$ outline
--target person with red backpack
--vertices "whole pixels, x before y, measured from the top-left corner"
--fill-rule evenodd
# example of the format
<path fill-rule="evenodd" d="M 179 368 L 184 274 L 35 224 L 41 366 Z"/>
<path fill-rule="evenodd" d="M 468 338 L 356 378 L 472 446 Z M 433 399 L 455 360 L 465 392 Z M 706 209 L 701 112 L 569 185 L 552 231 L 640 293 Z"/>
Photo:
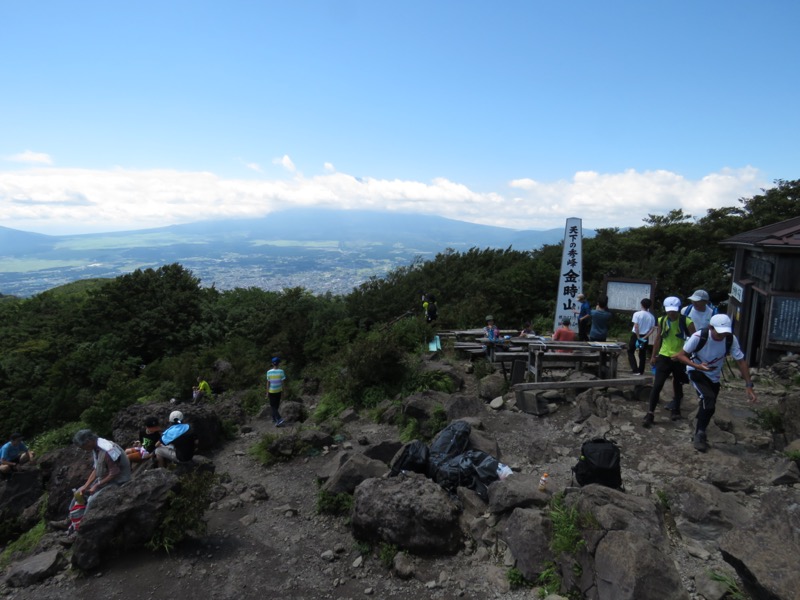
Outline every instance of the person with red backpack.
<path fill-rule="evenodd" d="M 686 366 L 689 379 L 696 391 L 699 399 L 699 406 L 697 414 L 697 423 L 693 440 L 694 449 L 703 452 L 707 450 L 707 428 L 715 412 L 716 400 L 720 390 L 720 381 L 726 356 L 730 354 L 736 361 L 745 382 L 745 389 L 750 402 L 756 402 L 757 398 L 748 366 L 738 340 L 732 332 L 731 318 L 723 313 L 711 317 L 709 327 L 694 333 L 686 342 L 676 359 Z"/>

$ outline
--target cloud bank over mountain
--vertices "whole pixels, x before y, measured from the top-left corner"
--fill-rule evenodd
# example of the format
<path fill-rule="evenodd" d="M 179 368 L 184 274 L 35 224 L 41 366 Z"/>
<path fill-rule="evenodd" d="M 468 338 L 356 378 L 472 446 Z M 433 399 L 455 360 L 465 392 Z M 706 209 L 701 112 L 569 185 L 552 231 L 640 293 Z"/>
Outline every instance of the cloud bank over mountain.
<path fill-rule="evenodd" d="M 28 150 L 13 158 L 31 165 L 28 169 L 0 171 L 0 222 L 11 228 L 55 235 L 130 230 L 215 219 L 259 218 L 278 210 L 312 207 L 357 210 L 381 210 L 411 214 L 436 215 L 472 223 L 520 229 L 546 229 L 563 226 L 567 217 L 581 217 L 588 228 L 639 226 L 648 214 L 664 214 L 677 207 L 698 218 L 709 209 L 736 205 L 739 198 L 752 196 L 768 185 L 755 168 L 723 169 L 694 181 L 667 170 L 645 171 L 628 170 L 620 173 L 577 172 L 570 180 L 546 181 L 522 178 L 508 182 L 507 188 L 494 191 L 478 190 L 443 177 L 428 182 L 355 176 L 337 171 L 331 163 L 323 164 L 320 175 L 304 175 L 287 154 L 274 160 L 286 173 L 286 178 L 265 178 L 260 165 L 248 163 L 253 179 L 230 179 L 211 172 L 168 169 L 137 170 L 129 168 L 83 169 L 46 166 L 54 161 L 46 154 Z"/>

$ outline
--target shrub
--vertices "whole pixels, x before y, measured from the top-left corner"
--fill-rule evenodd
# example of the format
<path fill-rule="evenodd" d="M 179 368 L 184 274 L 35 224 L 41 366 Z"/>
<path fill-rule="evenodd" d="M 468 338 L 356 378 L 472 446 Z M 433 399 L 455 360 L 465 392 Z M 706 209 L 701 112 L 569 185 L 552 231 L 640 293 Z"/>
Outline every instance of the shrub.
<path fill-rule="evenodd" d="M 63 425 L 59 428 L 46 431 L 36 436 L 31 444 L 31 449 L 36 454 L 40 456 L 47 452 L 68 446 L 72 443 L 72 439 L 75 433 L 81 429 L 85 429 L 89 427 L 85 422 L 72 422 Z"/>
<path fill-rule="evenodd" d="M 353 505 L 353 499 L 352 495 L 345 493 L 334 494 L 321 489 L 317 492 L 316 507 L 317 514 L 326 514 L 340 516 L 349 515 Z"/>
<path fill-rule="evenodd" d="M 150 549 L 163 549 L 168 552 L 192 532 L 198 535 L 203 535 L 206 531 L 206 523 L 204 519 L 204 514 L 209 503 L 211 489 L 216 479 L 215 475 L 210 472 L 197 470 L 181 477 L 181 483 L 179 491 L 170 493 L 168 500 L 168 507 L 152 538 L 147 544 Z"/>
<path fill-rule="evenodd" d="M 421 428 L 418 420 L 414 418 L 409 418 L 406 422 L 400 434 L 400 439 L 403 443 L 407 443 L 413 440 L 421 438 Z"/>
<path fill-rule="evenodd" d="M 249 452 L 254 458 L 264 466 L 268 466 L 277 462 L 278 462 L 279 458 L 272 454 L 270 450 L 271 444 L 281 436 L 274 434 L 265 434 L 257 443 L 250 447 Z"/>
<path fill-rule="evenodd" d="M 793 451 L 789 451 L 785 452 L 786 456 L 791 460 L 800 463 L 800 450 L 791 450 Z"/>
<path fill-rule="evenodd" d="M 544 598 L 549 595 L 559 593 L 561 586 L 561 579 L 555 565 L 549 562 L 546 568 L 537 578 L 537 583 L 541 586 L 538 592 L 539 598 Z"/>
<path fill-rule="evenodd" d="M 738 585 L 731 575 L 713 571 L 709 571 L 709 576 L 713 581 L 721 583 L 727 588 L 727 592 L 726 596 L 734 600 L 746 600 L 746 597 L 739 587 Z"/>

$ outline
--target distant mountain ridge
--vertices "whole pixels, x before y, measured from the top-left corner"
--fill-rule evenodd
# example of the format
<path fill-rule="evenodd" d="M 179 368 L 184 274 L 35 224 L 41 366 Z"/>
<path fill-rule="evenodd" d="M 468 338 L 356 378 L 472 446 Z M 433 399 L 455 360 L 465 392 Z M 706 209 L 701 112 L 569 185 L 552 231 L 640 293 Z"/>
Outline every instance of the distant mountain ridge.
<path fill-rule="evenodd" d="M 113 277 L 137 269 L 178 262 L 190 269 L 207 284 L 213 283 L 223 289 L 254 286 L 268 289 L 301 286 L 315 292 L 345 293 L 372 276 L 381 276 L 393 268 L 408 264 L 418 256 L 432 257 L 448 248 L 463 252 L 471 248 L 513 248 L 519 250 L 533 250 L 545 244 L 561 243 L 564 228 L 545 230 L 519 230 L 468 223 L 437 216 L 378 212 L 304 208 L 276 212 L 262 218 L 199 222 L 133 231 L 57 236 L 38 234 L 0 227 L 0 293 L 28 296 L 74 280 L 92 277 Z M 584 237 L 592 237 L 595 231 L 585 230 Z"/>

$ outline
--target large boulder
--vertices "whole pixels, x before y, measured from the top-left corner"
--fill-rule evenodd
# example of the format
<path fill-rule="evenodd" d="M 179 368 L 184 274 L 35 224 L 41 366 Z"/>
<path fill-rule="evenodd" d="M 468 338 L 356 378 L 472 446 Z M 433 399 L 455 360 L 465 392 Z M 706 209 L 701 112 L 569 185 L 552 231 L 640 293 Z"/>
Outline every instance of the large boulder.
<path fill-rule="evenodd" d="M 21 523 L 20 519 L 27 508 L 36 503 L 43 492 L 43 484 L 41 472 L 33 466 L 25 466 L 16 471 L 9 479 L 0 481 L 0 522 L 4 525 L 0 531 L 0 535 L 15 534 L 17 529 L 23 529 L 33 524 L 27 523 Z M 7 541 L 0 538 L 0 543 Z M 13 526 L 16 522 L 18 527 Z"/>
<path fill-rule="evenodd" d="M 793 489 L 783 489 L 770 492 L 764 495 L 758 515 L 749 525 L 726 532 L 720 539 L 719 548 L 724 559 L 733 566 L 753 597 L 780 600 L 795 599 L 800 588 L 800 571 L 797 567 L 800 554 L 800 491 Z"/>
<path fill-rule="evenodd" d="M 86 512 L 80 524 L 80 528 L 73 545 L 72 566 L 84 570 L 93 569 L 100 565 L 102 559 L 108 552 L 141 546 L 151 539 L 168 506 L 170 492 L 180 490 L 180 479 L 173 473 L 165 468 L 145 471 L 141 476 L 122 486 L 109 488 L 98 495 Z"/>
<path fill-rule="evenodd" d="M 185 404 L 175 405 L 165 402 L 156 404 L 142 405 L 137 404 L 129 406 L 119 411 L 112 422 L 113 432 L 113 440 L 124 447 L 128 445 L 137 438 L 145 418 L 151 415 L 156 417 L 165 429 L 168 425 L 169 414 L 174 410 L 180 410 L 184 416 L 184 421 L 192 426 L 197 437 L 200 451 L 215 448 L 223 439 L 223 432 L 222 421 L 210 404 Z"/>
<path fill-rule="evenodd" d="M 718 540 L 726 532 L 746 526 L 750 521 L 751 515 L 734 493 L 721 491 L 713 485 L 685 477 L 677 477 L 673 481 L 667 493 L 677 529 L 683 537 L 705 543 L 714 548 Z"/>
<path fill-rule="evenodd" d="M 539 510 L 522 508 L 516 508 L 511 514 L 502 533 L 502 537 L 515 559 L 516 567 L 528 581 L 535 581 L 540 573 L 547 569 L 547 563 L 554 561 L 554 556 L 548 547 L 552 533 L 552 524 L 549 519 L 543 517 Z"/>
<path fill-rule="evenodd" d="M 69 446 L 46 453 L 38 462 L 45 482 L 45 490 L 47 494 L 47 504 L 45 516 L 48 520 L 66 519 L 70 502 L 73 494 L 72 490 L 82 486 L 86 481 L 92 469 L 92 463 L 91 454 L 73 446 Z"/>
<path fill-rule="evenodd" d="M 352 516 L 353 535 L 358 539 L 374 543 L 385 542 L 417 554 L 454 554 L 462 547 L 462 538 L 458 522 L 459 508 L 456 502 L 438 485 L 423 475 L 410 473 L 399 477 L 367 479 L 356 487 L 354 495 L 354 506 Z"/>

